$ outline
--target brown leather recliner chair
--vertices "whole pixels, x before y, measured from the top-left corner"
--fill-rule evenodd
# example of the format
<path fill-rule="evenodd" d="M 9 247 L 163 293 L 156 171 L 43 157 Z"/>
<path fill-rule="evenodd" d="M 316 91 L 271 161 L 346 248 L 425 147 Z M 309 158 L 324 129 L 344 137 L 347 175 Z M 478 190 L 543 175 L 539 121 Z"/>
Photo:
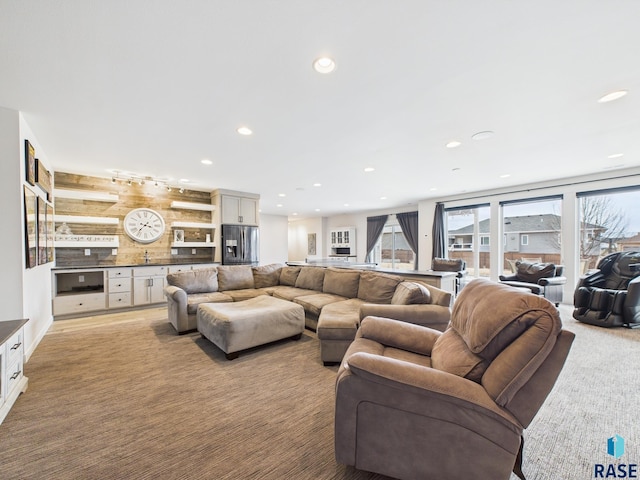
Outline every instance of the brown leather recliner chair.
<path fill-rule="evenodd" d="M 552 388 L 564 364 L 574 337 L 573 333 L 563 330 L 557 309 L 548 300 L 484 279 L 476 279 L 465 286 L 454 305 L 450 325 L 444 333 L 425 327 L 379 317 L 365 318 L 338 371 L 336 386 L 335 432 L 335 455 L 339 463 L 401 479 L 447 478 L 508 479 L 512 470 L 524 479 L 520 469 L 523 431 L 531 422 Z"/>
<path fill-rule="evenodd" d="M 527 288 L 533 293 L 542 296 L 553 303 L 557 306 L 563 301 L 563 290 L 567 280 L 563 275 L 564 266 L 550 263 L 535 263 L 523 261 L 516 261 L 516 272 L 512 275 L 500 275 L 499 279 L 502 283 L 516 287 L 523 288 Z"/>

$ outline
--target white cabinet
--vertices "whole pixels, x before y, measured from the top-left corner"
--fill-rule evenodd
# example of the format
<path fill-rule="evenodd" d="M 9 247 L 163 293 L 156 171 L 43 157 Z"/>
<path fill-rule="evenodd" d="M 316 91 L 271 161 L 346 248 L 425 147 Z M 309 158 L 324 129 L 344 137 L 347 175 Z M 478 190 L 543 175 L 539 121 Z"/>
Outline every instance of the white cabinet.
<path fill-rule="evenodd" d="M 53 271 L 53 312 L 54 316 L 75 314 L 106 309 L 105 273 L 103 269 L 69 269 L 71 270 Z"/>
<path fill-rule="evenodd" d="M 226 224 L 235 224 L 258 225 L 258 200 L 253 198 L 242 197 L 227 195 L 222 195 L 220 199 L 221 203 L 221 223 Z"/>
<path fill-rule="evenodd" d="M 152 267 L 137 267 L 133 269 L 133 305 L 137 306 L 165 302 L 164 291 L 167 270 L 167 266 L 154 266 Z"/>
<path fill-rule="evenodd" d="M 24 325 L 28 320 L 0 321 L 0 423 L 2 422 L 20 394 L 27 390 L 28 378 L 24 376 Z"/>
<path fill-rule="evenodd" d="M 130 268 L 115 268 L 107 270 L 108 282 L 108 309 L 128 307 L 131 306 L 132 277 L 131 279 L 132 271 Z"/>

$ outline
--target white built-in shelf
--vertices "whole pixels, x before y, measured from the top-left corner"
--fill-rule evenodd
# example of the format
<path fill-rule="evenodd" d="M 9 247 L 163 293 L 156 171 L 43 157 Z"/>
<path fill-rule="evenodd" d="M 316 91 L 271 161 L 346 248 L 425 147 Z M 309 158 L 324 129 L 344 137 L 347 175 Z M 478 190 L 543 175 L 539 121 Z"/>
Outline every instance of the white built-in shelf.
<path fill-rule="evenodd" d="M 56 189 L 54 189 L 54 197 L 59 198 L 86 200 L 109 202 L 115 203 L 119 201 L 119 196 L 108 192 L 89 190 Z"/>
<path fill-rule="evenodd" d="M 184 248 L 205 247 L 215 247 L 215 243 L 211 242 L 175 242 L 171 244 L 171 248 Z"/>
<path fill-rule="evenodd" d="M 91 224 L 114 225 L 119 225 L 119 219 L 115 217 L 96 217 L 86 216 L 64 215 L 55 215 L 54 219 L 56 223 L 64 223 Z"/>
<path fill-rule="evenodd" d="M 187 228 L 210 229 L 215 229 L 216 225 L 212 223 L 192 222 L 185 222 L 177 221 L 171 223 L 171 228 Z"/>
<path fill-rule="evenodd" d="M 198 203 L 179 201 L 172 201 L 170 207 L 176 209 L 185 209 L 207 211 L 215 211 L 215 205 L 210 204 Z"/>

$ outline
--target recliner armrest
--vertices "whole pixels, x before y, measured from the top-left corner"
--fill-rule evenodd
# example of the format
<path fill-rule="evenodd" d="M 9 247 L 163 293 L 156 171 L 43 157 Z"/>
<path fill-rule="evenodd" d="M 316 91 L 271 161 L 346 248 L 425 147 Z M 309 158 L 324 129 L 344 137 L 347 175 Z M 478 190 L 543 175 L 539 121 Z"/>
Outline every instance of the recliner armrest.
<path fill-rule="evenodd" d="M 499 275 L 499 280 L 502 281 L 519 281 L 517 275 L 515 274 L 511 274 L 513 275 Z"/>
<path fill-rule="evenodd" d="M 393 305 L 389 304 L 373 304 L 367 303 L 360 306 L 360 321 L 368 316 L 382 317 L 407 322 L 432 328 L 443 331 L 449 323 L 451 316 L 451 309 L 442 305 L 426 304 Z"/>
<path fill-rule="evenodd" d="M 443 332 L 428 327 L 382 317 L 368 316 L 362 320 L 360 327 L 356 334 L 356 338 L 365 338 L 374 341 L 383 345 L 401 349 L 424 355 L 430 355 L 433 345 Z"/>
<path fill-rule="evenodd" d="M 558 277 L 550 277 L 542 278 L 538 280 L 538 284 L 543 286 L 552 285 L 565 285 L 567 280 L 566 277 L 560 276 L 556 276 Z"/>

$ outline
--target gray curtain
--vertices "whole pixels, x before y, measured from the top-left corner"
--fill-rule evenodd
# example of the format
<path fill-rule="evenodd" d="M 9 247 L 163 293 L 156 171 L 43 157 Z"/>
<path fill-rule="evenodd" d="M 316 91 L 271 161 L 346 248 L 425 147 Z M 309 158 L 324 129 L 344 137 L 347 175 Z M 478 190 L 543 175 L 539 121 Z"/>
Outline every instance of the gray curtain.
<path fill-rule="evenodd" d="M 414 253 L 414 270 L 418 269 L 418 213 L 416 210 L 415 212 L 399 213 L 395 215 L 401 228 L 403 234 Z"/>
<path fill-rule="evenodd" d="M 370 261 L 369 257 L 379 238 L 382 233 L 384 226 L 388 219 L 388 215 L 380 215 L 382 216 L 367 217 L 367 250 L 366 254 L 365 261 Z"/>
<path fill-rule="evenodd" d="M 432 242 L 432 258 L 446 258 L 447 246 L 447 236 L 445 230 L 445 217 L 444 204 L 440 203 L 436 203 L 434 219 L 432 231 L 433 238 Z"/>

